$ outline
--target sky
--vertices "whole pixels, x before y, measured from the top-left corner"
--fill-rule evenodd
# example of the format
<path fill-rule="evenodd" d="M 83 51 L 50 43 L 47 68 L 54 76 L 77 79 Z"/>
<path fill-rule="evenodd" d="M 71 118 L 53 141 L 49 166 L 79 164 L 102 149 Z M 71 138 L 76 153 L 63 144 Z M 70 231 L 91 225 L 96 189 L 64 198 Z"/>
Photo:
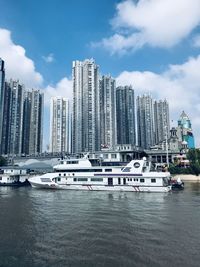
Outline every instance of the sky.
<path fill-rule="evenodd" d="M 183 110 L 187 113 L 192 123 L 196 146 L 200 148 L 200 0 L 100 0 L 36 0 L 32 1 L 22 0 L 0 0 L 0 57 L 5 60 L 6 78 L 19 79 L 29 89 L 33 88 L 41 90 L 45 95 L 44 129 L 44 145 L 48 144 L 50 96 L 63 96 L 72 99 L 72 84 L 71 77 L 72 61 L 93 58 L 100 67 L 100 74 L 110 74 L 116 79 L 117 85 L 132 85 L 136 96 L 145 93 L 150 93 L 154 99 L 168 99 L 170 111 L 171 126 L 176 126 L 179 117 Z"/>

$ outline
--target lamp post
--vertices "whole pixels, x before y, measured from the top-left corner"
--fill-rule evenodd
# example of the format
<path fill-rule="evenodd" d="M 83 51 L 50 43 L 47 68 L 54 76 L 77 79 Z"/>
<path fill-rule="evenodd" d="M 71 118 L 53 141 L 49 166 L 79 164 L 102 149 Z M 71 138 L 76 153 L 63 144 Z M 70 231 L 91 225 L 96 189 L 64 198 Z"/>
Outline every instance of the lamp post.
<path fill-rule="evenodd" d="M 167 130 L 167 126 L 165 126 L 166 134 L 166 159 L 167 167 L 169 167 L 169 161 L 168 148 L 168 137 Z"/>

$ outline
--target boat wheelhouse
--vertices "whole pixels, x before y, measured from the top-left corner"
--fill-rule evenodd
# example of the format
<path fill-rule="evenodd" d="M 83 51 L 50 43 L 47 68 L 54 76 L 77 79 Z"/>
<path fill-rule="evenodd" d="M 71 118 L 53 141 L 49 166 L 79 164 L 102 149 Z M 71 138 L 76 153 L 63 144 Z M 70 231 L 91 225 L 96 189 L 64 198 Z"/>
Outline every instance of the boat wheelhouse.
<path fill-rule="evenodd" d="M 123 167 L 121 166 L 93 166 L 89 160 L 86 157 L 78 159 L 73 159 L 61 160 L 59 164 L 54 167 L 54 173 L 47 173 L 43 175 L 30 178 L 29 181 L 33 187 L 40 188 L 66 189 L 71 190 L 75 190 L 114 191 L 147 192 L 167 192 L 171 190 L 171 186 L 169 185 L 170 173 L 166 172 L 151 171 L 151 163 L 144 158 L 141 160 L 133 160 Z"/>

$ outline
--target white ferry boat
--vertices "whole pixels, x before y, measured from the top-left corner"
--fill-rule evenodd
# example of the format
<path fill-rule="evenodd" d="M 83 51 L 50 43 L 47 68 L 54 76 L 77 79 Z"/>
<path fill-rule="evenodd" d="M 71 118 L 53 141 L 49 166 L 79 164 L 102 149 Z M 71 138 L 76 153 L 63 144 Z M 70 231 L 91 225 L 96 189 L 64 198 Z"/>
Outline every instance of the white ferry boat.
<path fill-rule="evenodd" d="M 28 182 L 29 174 L 27 170 L 25 169 L 21 169 L 17 167 L 2 167 L 0 170 L 0 186 L 17 186 L 30 185 Z"/>
<path fill-rule="evenodd" d="M 54 167 L 54 172 L 30 178 L 29 181 L 33 187 L 38 188 L 78 190 L 101 191 L 119 191 L 142 192 L 167 192 L 171 190 L 171 186 L 169 184 L 170 176 L 170 172 L 161 172 L 151 171 L 151 163 L 144 158 L 141 160 L 133 160 L 123 167 L 117 166 L 92 166 L 91 162 L 86 157 L 78 159 L 73 159 L 61 160 L 59 164 Z"/>

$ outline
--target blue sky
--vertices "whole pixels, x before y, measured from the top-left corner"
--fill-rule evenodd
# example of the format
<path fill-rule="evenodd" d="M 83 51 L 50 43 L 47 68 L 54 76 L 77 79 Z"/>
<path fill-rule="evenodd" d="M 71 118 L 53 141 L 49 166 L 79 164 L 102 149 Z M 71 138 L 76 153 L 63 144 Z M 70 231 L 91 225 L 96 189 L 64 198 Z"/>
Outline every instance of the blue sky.
<path fill-rule="evenodd" d="M 93 58 L 100 67 L 100 72 L 104 74 L 109 73 L 116 78 L 118 85 L 132 84 L 137 95 L 147 92 L 151 93 L 153 98 L 160 99 L 166 98 L 169 102 L 171 119 L 175 121 L 184 109 L 191 119 L 197 144 L 199 145 L 199 132 L 200 122 L 199 118 L 200 108 L 200 0 L 141 0 L 137 1 L 131 0 L 123 1 L 109 0 L 79 0 L 75 1 L 63 0 L 36 0 L 32 1 L 22 0 L 0 0 L 1 13 L 0 20 L 0 56 L 6 61 L 6 72 L 7 78 L 19 78 L 29 88 L 33 87 L 42 89 L 45 94 L 45 129 L 48 129 L 48 105 L 50 96 L 59 95 L 71 97 L 71 66 L 73 60 L 83 60 L 87 58 Z"/>

